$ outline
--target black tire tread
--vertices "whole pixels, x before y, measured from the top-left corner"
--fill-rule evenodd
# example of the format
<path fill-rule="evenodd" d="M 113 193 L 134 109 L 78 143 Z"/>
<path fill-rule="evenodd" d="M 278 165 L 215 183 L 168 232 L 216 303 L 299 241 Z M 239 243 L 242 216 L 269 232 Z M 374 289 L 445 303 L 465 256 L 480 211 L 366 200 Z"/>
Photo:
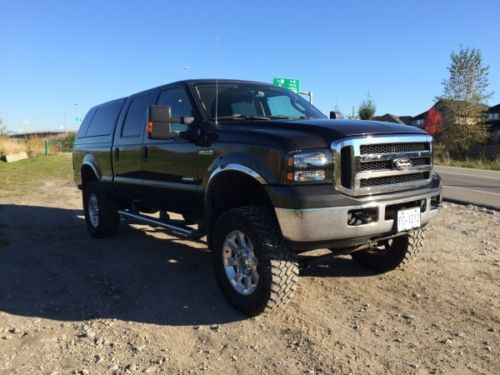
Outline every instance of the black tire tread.
<path fill-rule="evenodd" d="M 98 181 L 90 181 L 85 187 L 84 195 L 83 193 L 85 217 L 90 234 L 97 238 L 103 238 L 110 237 L 116 234 L 119 228 L 119 223 L 120 219 L 118 213 L 118 207 L 117 202 L 104 191 Z M 99 225 L 97 228 L 93 228 L 88 217 L 88 197 L 92 192 L 96 195 L 99 207 Z"/>
<path fill-rule="evenodd" d="M 250 312 L 245 312 L 249 315 L 255 315 L 259 313 L 272 311 L 287 304 L 293 297 L 297 289 L 299 272 L 298 261 L 296 253 L 290 250 L 280 231 L 276 218 L 272 210 L 266 207 L 254 206 L 246 206 L 228 210 L 224 215 L 224 220 L 231 220 L 243 217 L 252 224 L 257 235 L 262 241 L 261 245 L 266 255 L 270 260 L 271 284 L 269 297 L 263 307 Z"/>
<path fill-rule="evenodd" d="M 408 244 L 402 260 L 397 266 L 396 269 L 402 270 L 403 269 L 418 256 L 423 247 L 425 236 L 425 229 L 420 228 L 412 231 L 408 233 Z"/>
<path fill-rule="evenodd" d="M 365 267 L 377 272 L 387 272 L 393 270 L 403 270 L 411 262 L 415 259 L 422 249 L 425 237 L 424 232 L 424 228 L 420 228 L 409 231 L 405 236 L 395 238 L 393 244 L 389 250 L 384 253 L 379 254 L 368 251 L 361 251 L 352 253 L 352 258 Z"/>

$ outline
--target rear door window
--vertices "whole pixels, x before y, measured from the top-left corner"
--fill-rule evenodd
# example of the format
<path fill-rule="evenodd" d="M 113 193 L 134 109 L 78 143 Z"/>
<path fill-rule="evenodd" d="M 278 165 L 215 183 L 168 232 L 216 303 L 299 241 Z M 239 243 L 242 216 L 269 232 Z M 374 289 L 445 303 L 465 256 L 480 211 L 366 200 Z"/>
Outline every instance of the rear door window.
<path fill-rule="evenodd" d="M 153 94 L 147 94 L 133 98 L 129 107 L 121 135 L 123 137 L 139 137 L 143 132 L 146 127 L 148 108 L 151 103 Z"/>
<path fill-rule="evenodd" d="M 123 99 L 103 104 L 97 107 L 97 109 L 85 134 L 86 137 L 102 136 L 106 136 L 112 134 L 115 125 L 122 107 L 124 103 Z"/>
<path fill-rule="evenodd" d="M 79 128 L 77 135 L 79 138 L 84 137 L 91 122 L 94 116 L 97 109 L 97 107 L 95 107 L 89 110 Z"/>

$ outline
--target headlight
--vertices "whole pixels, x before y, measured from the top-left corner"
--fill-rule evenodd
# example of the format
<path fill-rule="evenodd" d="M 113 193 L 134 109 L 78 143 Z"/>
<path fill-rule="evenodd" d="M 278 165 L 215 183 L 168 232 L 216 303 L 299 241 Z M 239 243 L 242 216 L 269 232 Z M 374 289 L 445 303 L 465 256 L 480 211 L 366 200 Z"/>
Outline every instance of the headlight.
<path fill-rule="evenodd" d="M 333 169 L 332 162 L 332 154 L 330 150 L 320 150 L 316 151 L 296 152 L 287 155 L 285 166 L 285 180 L 289 183 L 318 183 L 331 182 Z"/>

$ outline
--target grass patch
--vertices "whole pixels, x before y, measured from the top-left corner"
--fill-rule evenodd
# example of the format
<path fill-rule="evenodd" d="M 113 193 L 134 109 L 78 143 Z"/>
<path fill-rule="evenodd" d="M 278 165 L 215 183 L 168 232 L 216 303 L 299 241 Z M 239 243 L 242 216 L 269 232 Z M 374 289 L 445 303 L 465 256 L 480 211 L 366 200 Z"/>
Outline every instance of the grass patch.
<path fill-rule="evenodd" d="M 10 243 L 10 242 L 1 238 L 0 239 L 0 247 L 9 245 Z"/>
<path fill-rule="evenodd" d="M 10 196 L 14 194 L 22 194 L 36 190 L 37 187 L 42 186 L 44 182 L 48 182 L 52 180 L 64 180 L 71 181 L 73 177 L 72 162 L 71 154 L 60 154 L 46 157 L 44 156 L 36 157 L 12 163 L 0 162 L 0 197 Z"/>
<path fill-rule="evenodd" d="M 438 158 L 434 158 L 434 165 L 441 165 L 458 167 L 479 169 L 500 171 L 500 158 L 497 158 L 493 160 L 473 159 L 457 160 L 449 159 L 445 160 Z"/>

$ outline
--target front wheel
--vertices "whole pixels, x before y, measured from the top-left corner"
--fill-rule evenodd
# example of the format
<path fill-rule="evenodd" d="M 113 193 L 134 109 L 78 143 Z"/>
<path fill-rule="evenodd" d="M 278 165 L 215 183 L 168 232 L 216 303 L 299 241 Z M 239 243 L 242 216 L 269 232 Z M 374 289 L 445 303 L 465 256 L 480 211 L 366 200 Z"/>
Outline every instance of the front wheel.
<path fill-rule="evenodd" d="M 379 246 L 373 249 L 355 252 L 351 254 L 353 259 L 365 267 L 377 272 L 382 273 L 395 269 L 402 269 L 419 253 L 423 246 L 424 234 L 424 229 L 416 229 L 405 234 L 387 241 Z"/>
<path fill-rule="evenodd" d="M 298 263 L 296 254 L 289 249 L 280 232 L 278 224 L 271 210 L 264 207 L 249 206 L 232 209 L 223 214 L 215 224 L 212 251 L 214 272 L 219 285 L 226 299 L 237 309 L 247 315 L 253 316 L 265 311 L 274 309 L 287 303 L 293 296 L 297 287 L 298 277 Z"/>
<path fill-rule="evenodd" d="M 91 235 L 98 238 L 102 238 L 112 236 L 117 232 L 119 225 L 119 218 L 117 205 L 115 200 L 104 191 L 98 181 L 92 181 L 87 183 L 83 191 L 83 202 L 85 219 L 87 227 Z"/>

